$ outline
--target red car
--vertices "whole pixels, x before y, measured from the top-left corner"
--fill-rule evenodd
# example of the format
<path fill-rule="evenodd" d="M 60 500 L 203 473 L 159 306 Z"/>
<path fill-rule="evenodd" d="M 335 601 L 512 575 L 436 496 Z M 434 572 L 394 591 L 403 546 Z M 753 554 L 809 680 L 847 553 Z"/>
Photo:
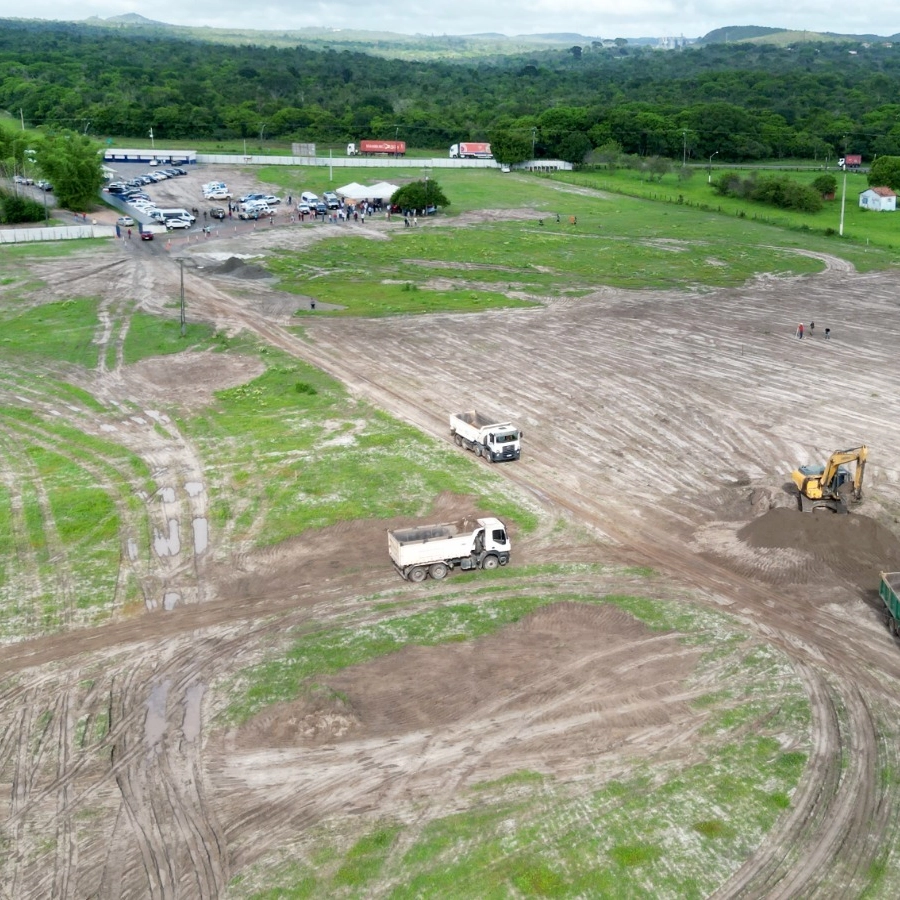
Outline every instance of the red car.
<path fill-rule="evenodd" d="M 140 230 L 140 236 L 141 240 L 149 241 L 154 239 L 154 235 L 152 231 Z"/>

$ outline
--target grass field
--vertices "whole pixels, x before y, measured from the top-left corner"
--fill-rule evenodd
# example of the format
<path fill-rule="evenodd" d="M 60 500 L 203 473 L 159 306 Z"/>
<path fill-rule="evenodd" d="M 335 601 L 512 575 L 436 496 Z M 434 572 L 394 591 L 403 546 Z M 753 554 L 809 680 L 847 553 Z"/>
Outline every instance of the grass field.
<path fill-rule="evenodd" d="M 349 226 L 345 237 L 320 242 L 301 252 L 279 251 L 265 261 L 282 288 L 344 307 L 334 312 L 318 309 L 316 315 L 384 315 L 521 306 L 538 297 L 579 296 L 601 285 L 625 288 L 659 288 L 679 290 L 740 285 L 762 271 L 788 276 L 821 272 L 824 263 L 794 251 L 809 250 L 843 257 L 863 271 L 895 265 L 900 259 L 888 246 L 887 233 L 880 235 L 883 245 L 827 236 L 797 215 L 777 224 L 772 209 L 747 210 L 748 203 L 712 204 L 709 187 L 694 180 L 686 203 L 664 194 L 671 186 L 643 183 L 632 173 L 616 173 L 614 178 L 580 174 L 509 181 L 493 171 L 441 172 L 441 185 L 452 204 L 423 227 L 405 228 L 399 220 L 387 241 L 366 240 Z M 472 209 L 514 208 L 533 208 L 533 217 L 457 226 L 458 215 Z M 298 175 L 275 168 L 260 173 L 288 190 L 300 191 L 290 183 Z M 621 192 L 602 195 L 571 192 L 581 185 Z M 655 201 L 627 195 L 642 190 L 657 197 Z M 890 225 L 886 216 L 875 224 Z M 365 177 L 361 170 L 347 177 Z"/>
<path fill-rule="evenodd" d="M 805 213 L 782 210 L 770 205 L 720 196 L 708 182 L 706 170 L 693 169 L 693 176 L 686 180 L 680 179 L 677 168 L 657 181 L 648 181 L 646 176 L 634 170 L 619 169 L 611 173 L 607 171 L 555 174 L 553 180 L 624 194 L 667 204 L 683 204 L 720 213 L 727 217 L 739 217 L 803 233 L 804 246 L 822 247 L 816 240 L 830 230 L 829 243 L 833 252 L 851 259 L 861 270 L 883 266 L 877 253 L 871 262 L 867 255 L 876 248 L 892 251 L 889 258 L 892 264 L 900 263 L 900 220 L 897 213 L 877 213 L 859 207 L 859 194 L 868 188 L 867 175 L 859 173 L 846 173 L 846 194 L 844 194 L 844 173 L 832 171 L 838 182 L 835 200 L 823 201 L 823 207 L 818 213 Z M 783 172 L 717 165 L 713 170 L 714 180 L 724 172 L 733 172 L 746 179 L 754 172 L 759 176 L 783 174 L 802 184 L 809 184 L 824 171 L 820 169 Z M 842 196 L 845 196 L 843 238 L 839 237 L 841 222 Z"/>

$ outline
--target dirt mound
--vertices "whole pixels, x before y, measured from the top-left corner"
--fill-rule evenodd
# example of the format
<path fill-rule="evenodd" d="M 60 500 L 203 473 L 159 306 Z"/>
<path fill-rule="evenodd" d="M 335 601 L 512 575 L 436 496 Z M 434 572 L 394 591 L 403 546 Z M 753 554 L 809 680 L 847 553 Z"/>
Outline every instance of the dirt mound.
<path fill-rule="evenodd" d="M 251 748 L 262 742 L 282 746 L 390 736 L 406 733 L 469 727 L 474 721 L 517 722 L 516 729 L 537 728 L 544 741 L 571 740 L 573 731 L 597 745 L 597 727 L 610 739 L 611 732 L 668 725 L 673 716 L 687 715 L 687 707 L 668 696 L 679 693 L 696 660 L 684 652 L 675 635 L 654 635 L 641 623 L 612 605 L 591 606 L 563 601 L 541 609 L 496 634 L 478 640 L 427 647 L 409 647 L 325 679 L 311 696 L 266 710 L 241 729 L 240 744 Z M 657 652 L 650 676 L 646 667 L 633 665 L 637 644 L 647 641 L 671 644 L 671 652 Z"/>
<path fill-rule="evenodd" d="M 149 358 L 125 367 L 122 373 L 126 393 L 146 402 L 150 399 L 167 404 L 176 404 L 186 408 L 202 407 L 212 402 L 214 392 L 245 383 L 261 375 L 266 368 L 258 359 L 209 351 L 189 352 Z"/>
<path fill-rule="evenodd" d="M 786 508 L 775 508 L 752 521 L 737 532 L 737 537 L 751 547 L 762 549 L 794 550 L 811 555 L 821 567 L 829 569 L 861 588 L 869 589 L 877 582 L 879 570 L 900 570 L 900 541 L 893 533 L 873 519 L 863 515 L 838 515 L 826 513 L 809 514 Z"/>
<path fill-rule="evenodd" d="M 247 263 L 241 258 L 232 256 L 215 268 L 208 268 L 208 271 L 216 275 L 226 275 L 230 277 L 245 279 L 260 279 L 273 278 L 272 274 L 263 267 L 253 263 Z"/>

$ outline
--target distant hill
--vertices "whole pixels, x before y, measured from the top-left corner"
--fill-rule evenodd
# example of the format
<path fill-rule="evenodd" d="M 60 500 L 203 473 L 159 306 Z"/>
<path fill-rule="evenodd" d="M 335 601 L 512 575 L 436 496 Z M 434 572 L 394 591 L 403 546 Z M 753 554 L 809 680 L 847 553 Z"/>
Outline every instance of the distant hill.
<path fill-rule="evenodd" d="M 408 35 L 389 32 L 313 27 L 281 31 L 270 31 L 169 25 L 135 13 L 131 13 L 107 18 L 91 17 L 77 24 L 114 29 L 128 29 L 156 35 L 226 44 L 266 46 L 282 48 L 299 46 L 320 50 L 351 50 L 389 58 L 402 58 L 424 60 L 435 59 L 476 58 L 488 56 L 506 56 L 538 50 L 558 50 L 576 45 L 589 46 L 600 38 L 573 33 L 518 35 L 491 33 L 460 35 L 422 34 Z"/>
<path fill-rule="evenodd" d="M 803 42 L 882 42 L 898 40 L 898 36 L 880 36 L 871 34 L 855 35 L 803 30 L 793 30 L 756 26 L 729 26 L 715 29 L 704 36 L 696 43 L 702 45 L 745 42 L 774 44 L 780 47 Z"/>

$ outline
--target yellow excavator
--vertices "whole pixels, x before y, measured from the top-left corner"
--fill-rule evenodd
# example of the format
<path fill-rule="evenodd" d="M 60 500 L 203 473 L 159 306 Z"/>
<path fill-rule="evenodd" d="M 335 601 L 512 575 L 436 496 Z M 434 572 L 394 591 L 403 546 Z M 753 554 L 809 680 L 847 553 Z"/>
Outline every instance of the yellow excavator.
<path fill-rule="evenodd" d="M 868 448 L 864 445 L 856 448 L 834 452 L 824 466 L 802 466 L 792 473 L 792 479 L 798 490 L 798 508 L 804 512 L 827 511 L 838 513 L 848 513 L 850 502 L 858 502 L 862 497 L 862 487 Z M 852 472 L 847 466 L 852 463 L 856 463 Z"/>

